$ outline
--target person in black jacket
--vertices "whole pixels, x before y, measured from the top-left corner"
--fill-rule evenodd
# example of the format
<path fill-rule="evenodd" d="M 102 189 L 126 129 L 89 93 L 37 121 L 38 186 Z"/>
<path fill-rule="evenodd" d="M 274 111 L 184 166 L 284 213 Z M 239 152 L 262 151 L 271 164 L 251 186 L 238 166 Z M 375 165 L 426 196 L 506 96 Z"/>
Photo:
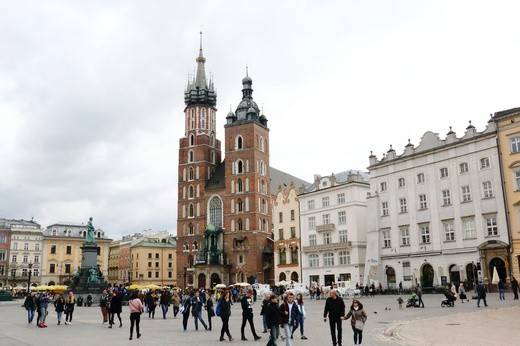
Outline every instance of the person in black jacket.
<path fill-rule="evenodd" d="M 183 326 L 183 330 L 184 332 L 188 332 L 187 325 L 190 314 L 191 304 L 191 300 L 193 296 L 193 293 L 191 293 L 190 296 L 185 297 L 183 302 L 182 304 Z"/>
<path fill-rule="evenodd" d="M 263 333 L 267 333 L 267 328 L 266 317 L 265 313 L 266 309 L 270 302 L 270 294 L 268 293 L 264 293 L 263 296 L 262 302 L 260 315 L 262 316 L 263 324 Z"/>
<path fill-rule="evenodd" d="M 256 341 L 262 338 L 257 335 L 255 329 L 253 321 L 253 306 L 252 290 L 250 289 L 246 291 L 245 297 L 244 295 L 241 300 L 242 312 L 241 338 L 243 341 L 247 341 L 245 334 L 245 326 L 248 321 L 250 326 L 255 341 Z"/>
<path fill-rule="evenodd" d="M 278 304 L 279 297 L 275 294 L 271 294 L 269 298 L 269 302 L 264 310 L 264 314 L 266 321 L 267 330 L 270 334 L 269 342 L 268 342 L 267 346 L 277 346 L 276 342 L 279 336 L 280 332 L 280 327 L 279 325 L 281 316 L 280 315 Z"/>
<path fill-rule="evenodd" d="M 224 341 L 224 333 L 228 336 L 230 342 L 235 339 L 230 335 L 229 326 L 229 320 L 231 313 L 231 300 L 229 292 L 225 292 L 221 298 L 219 299 L 218 304 L 220 312 L 220 317 L 223 324 L 221 330 L 220 341 Z"/>
<path fill-rule="evenodd" d="M 28 313 L 28 323 L 31 324 L 34 317 L 34 313 L 36 309 L 36 299 L 34 295 L 34 292 L 30 292 L 27 296 L 24 302 L 24 306 Z"/>
<path fill-rule="evenodd" d="M 118 319 L 120 323 L 119 327 L 121 328 L 122 326 L 122 322 L 120 314 L 121 314 L 122 310 L 122 298 L 117 289 L 113 291 L 113 296 L 110 301 L 109 308 L 109 328 L 111 328 L 114 323 L 114 315 L 118 314 L 117 315 Z"/>
<path fill-rule="evenodd" d="M 342 298 L 337 296 L 337 290 L 331 289 L 329 293 L 329 297 L 326 299 L 323 317 L 325 322 L 327 321 L 327 317 L 328 315 L 333 346 L 342 346 L 342 320 L 344 320 L 345 312 L 345 306 L 344 302 Z M 336 328 L 337 330 L 337 336 L 336 333 Z"/>
<path fill-rule="evenodd" d="M 515 277 L 512 277 L 511 282 L 511 286 L 514 296 L 514 300 L 518 300 L 519 299 L 518 294 L 519 285 L 518 282 Z"/>

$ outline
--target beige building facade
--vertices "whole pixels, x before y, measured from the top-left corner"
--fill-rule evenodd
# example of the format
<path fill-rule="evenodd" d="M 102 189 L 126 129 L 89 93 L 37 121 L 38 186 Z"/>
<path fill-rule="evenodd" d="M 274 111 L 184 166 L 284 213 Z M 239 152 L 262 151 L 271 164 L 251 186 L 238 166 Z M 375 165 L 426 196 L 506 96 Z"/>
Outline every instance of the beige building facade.
<path fill-rule="evenodd" d="M 131 280 L 132 284 L 144 285 L 151 284 L 155 284 L 159 286 L 177 286 L 176 248 L 176 242 L 174 237 L 169 237 L 160 239 L 144 237 L 134 240 L 130 248 L 130 264 Z"/>
<path fill-rule="evenodd" d="M 495 113 L 493 118 L 497 126 L 499 149 L 499 154 L 501 166 L 502 180 L 505 196 L 505 205 L 511 246 L 510 248 L 509 257 L 505 263 L 508 276 L 520 277 L 520 108 L 516 108 Z"/>

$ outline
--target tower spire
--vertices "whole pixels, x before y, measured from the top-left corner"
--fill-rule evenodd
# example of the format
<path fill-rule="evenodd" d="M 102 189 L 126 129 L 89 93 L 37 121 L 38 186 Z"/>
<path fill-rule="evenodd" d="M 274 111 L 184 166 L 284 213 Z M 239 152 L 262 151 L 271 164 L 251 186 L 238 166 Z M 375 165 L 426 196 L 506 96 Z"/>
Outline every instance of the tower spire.
<path fill-rule="evenodd" d="M 188 83 L 188 88 L 185 92 L 185 105 L 202 104 L 208 104 L 212 106 L 216 106 L 216 94 L 213 82 L 213 76 L 210 76 L 209 83 L 205 72 L 205 64 L 206 60 L 203 54 L 202 37 L 203 33 L 201 28 L 200 33 L 200 42 L 199 53 L 196 59 L 197 65 L 196 70 L 193 75 L 193 81 Z"/>
<path fill-rule="evenodd" d="M 200 35 L 200 44 L 199 55 L 196 59 L 197 65 L 197 71 L 196 76 L 195 87 L 202 89 L 207 88 L 207 83 L 205 71 L 205 65 L 204 65 L 206 60 L 203 55 L 202 41 L 202 37 L 203 33 L 201 28 Z"/>

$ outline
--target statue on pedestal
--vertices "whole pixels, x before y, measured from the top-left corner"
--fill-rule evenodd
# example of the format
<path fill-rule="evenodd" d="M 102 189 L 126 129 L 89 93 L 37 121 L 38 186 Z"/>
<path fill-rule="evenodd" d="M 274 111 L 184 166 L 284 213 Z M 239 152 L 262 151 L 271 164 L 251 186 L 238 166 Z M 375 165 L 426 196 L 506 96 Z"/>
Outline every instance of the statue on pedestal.
<path fill-rule="evenodd" d="M 92 223 L 93 218 L 91 216 L 87 224 L 87 231 L 85 239 L 85 243 L 88 244 L 95 244 L 95 231 L 94 227 Z"/>

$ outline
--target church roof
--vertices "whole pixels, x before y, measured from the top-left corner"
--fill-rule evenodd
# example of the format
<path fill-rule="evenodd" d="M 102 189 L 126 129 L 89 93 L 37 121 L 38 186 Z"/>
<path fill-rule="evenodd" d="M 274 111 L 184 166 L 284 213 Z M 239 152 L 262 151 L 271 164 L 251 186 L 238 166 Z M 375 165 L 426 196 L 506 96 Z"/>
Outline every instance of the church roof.
<path fill-rule="evenodd" d="M 225 187 L 225 159 L 224 161 L 220 163 L 217 167 L 215 172 L 207 184 L 205 188 L 205 190 L 215 190 L 224 189 Z"/>
<path fill-rule="evenodd" d="M 297 189 L 303 186 L 307 188 L 307 187 L 311 185 L 310 183 L 287 173 L 274 168 L 270 166 L 269 173 L 270 171 L 271 187 L 271 194 L 276 195 L 278 191 L 279 186 L 285 187 L 289 187 L 292 182 Z"/>

